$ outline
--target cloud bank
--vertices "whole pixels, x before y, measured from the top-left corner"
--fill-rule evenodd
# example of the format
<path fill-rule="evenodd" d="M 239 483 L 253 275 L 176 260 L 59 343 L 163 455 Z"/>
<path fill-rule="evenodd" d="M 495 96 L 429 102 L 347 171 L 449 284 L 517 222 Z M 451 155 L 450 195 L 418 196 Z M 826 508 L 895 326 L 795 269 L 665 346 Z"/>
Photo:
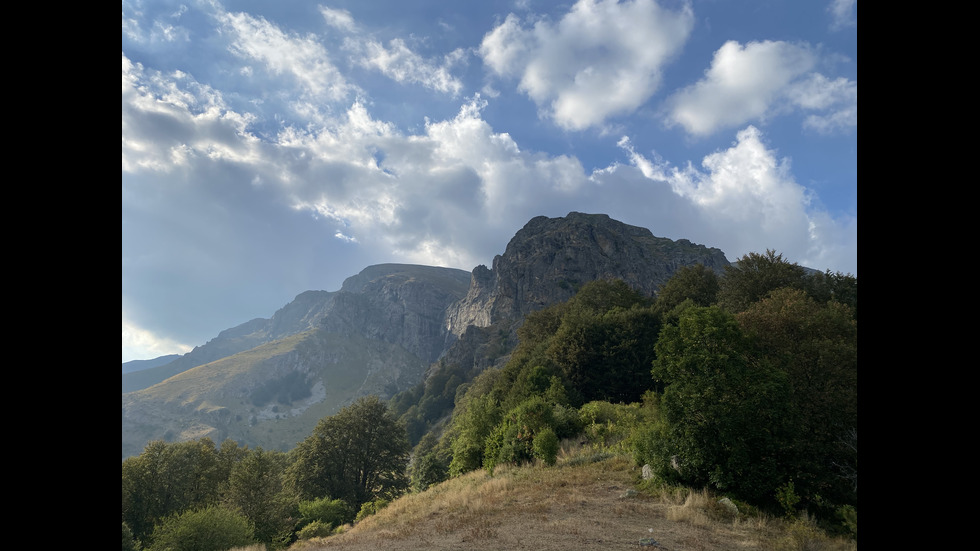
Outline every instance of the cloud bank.
<path fill-rule="evenodd" d="M 122 51 L 122 113 L 123 333 L 124 358 L 180 352 L 253 317 L 266 317 L 307 289 L 338 290 L 343 279 L 374 263 L 405 262 L 471 269 L 503 252 L 508 240 L 533 216 L 563 216 L 572 211 L 603 213 L 671 239 L 684 238 L 723 250 L 729 259 L 771 248 L 810 268 L 857 273 L 857 215 L 826 211 L 793 158 L 768 140 L 771 126 L 786 119 L 812 141 L 856 132 L 857 81 L 832 74 L 822 48 L 787 41 L 721 42 L 697 81 L 665 86 L 665 74 L 692 36 L 696 16 L 689 2 L 668 10 L 652 0 L 581 0 L 566 11 L 550 15 L 512 13 L 485 26 L 470 49 L 452 45 L 436 56 L 413 37 L 381 36 L 346 11 L 318 5 L 316 32 L 291 30 L 269 16 L 227 11 L 217 2 L 143 14 L 124 3 L 123 42 L 151 61 L 168 48 L 195 50 L 194 36 L 209 35 L 208 55 L 193 54 L 186 66 L 158 68 Z M 411 126 L 385 115 L 381 93 L 365 83 L 385 80 L 394 92 L 431 102 L 445 113 Z M 497 108 L 521 100 L 542 116 L 533 122 L 500 116 Z M 571 143 L 584 134 L 602 137 L 568 149 L 532 141 L 535 132 L 556 134 Z M 676 135 L 711 145 L 678 154 Z M 499 96 L 477 93 L 489 82 L 501 84 Z M 190 21 L 208 21 L 211 34 L 190 29 Z M 663 121 L 633 116 L 659 110 Z M 664 125 L 677 131 L 665 139 L 660 133 Z"/>

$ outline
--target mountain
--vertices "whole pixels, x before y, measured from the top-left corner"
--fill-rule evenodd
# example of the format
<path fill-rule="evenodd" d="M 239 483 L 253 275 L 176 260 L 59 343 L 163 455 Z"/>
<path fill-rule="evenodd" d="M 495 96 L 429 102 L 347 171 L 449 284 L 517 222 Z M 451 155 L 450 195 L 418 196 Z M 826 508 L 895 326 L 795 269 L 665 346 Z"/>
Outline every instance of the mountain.
<path fill-rule="evenodd" d="M 444 321 L 446 308 L 463 297 L 469 285 L 469 273 L 456 269 L 396 264 L 372 266 L 346 280 L 339 292 L 306 291 L 267 319 L 256 319 L 220 333 L 218 337 L 169 364 L 149 370 L 164 378 L 152 385 L 126 392 L 127 375 L 122 398 L 123 458 L 140 453 L 147 442 L 154 439 L 183 440 L 207 436 L 218 442 L 228 438 L 268 449 L 289 449 L 309 433 L 321 417 L 332 414 L 358 397 L 371 394 L 387 397 L 421 382 L 426 368 L 440 353 L 448 335 Z"/>
<path fill-rule="evenodd" d="M 465 298 L 453 306 L 448 316 L 451 332 L 459 336 L 471 325 L 483 327 L 506 320 L 516 320 L 533 311 L 571 298 L 581 285 L 594 280 L 616 278 L 651 296 L 681 267 L 700 263 L 720 274 L 729 263 L 721 250 L 694 244 L 684 238 L 677 241 L 655 237 L 649 229 L 628 225 L 601 214 L 585 214 L 573 212 L 564 217 L 552 218 L 540 216 L 529 221 L 509 242 L 504 253 L 494 258 L 492 270 L 482 265 L 473 270 L 470 288 Z"/>
<path fill-rule="evenodd" d="M 134 360 L 122 363 L 122 373 L 123 375 L 164 365 L 173 361 L 181 356 L 178 354 L 171 354 L 147 360 Z"/>
<path fill-rule="evenodd" d="M 436 371 L 433 366 L 452 364 L 471 376 L 486 367 L 502 364 L 516 344 L 516 330 L 527 313 L 571 298 L 580 286 L 596 279 L 619 278 L 650 296 L 681 267 L 700 263 L 721 273 L 728 263 L 722 251 L 686 241 L 655 237 L 650 230 L 616 221 L 606 215 L 571 213 L 562 218 L 535 217 L 519 230 L 489 268 L 479 265 L 469 273 L 456 269 L 398 264 L 373 265 L 346 280 L 339 291 L 306 291 L 267 319 L 256 319 L 220 333 L 216 338 L 165 365 L 123 376 L 123 458 L 140 453 L 150 439 L 185 440 L 208 436 L 218 444 L 226 438 L 268 449 L 289 449 L 311 433 L 317 421 L 364 395 L 376 394 L 385 399 L 419 386 Z M 441 389 L 449 397 L 456 389 Z"/>

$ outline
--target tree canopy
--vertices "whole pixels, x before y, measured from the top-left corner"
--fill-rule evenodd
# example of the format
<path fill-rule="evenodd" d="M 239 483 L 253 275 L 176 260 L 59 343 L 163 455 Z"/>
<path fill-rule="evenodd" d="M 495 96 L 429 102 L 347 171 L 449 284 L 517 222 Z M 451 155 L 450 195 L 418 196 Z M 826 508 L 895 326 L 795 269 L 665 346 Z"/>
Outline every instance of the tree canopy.
<path fill-rule="evenodd" d="M 358 400 L 338 413 L 320 420 L 309 437 L 302 441 L 293 451 L 293 461 L 286 471 L 286 482 L 299 498 L 306 500 L 328 497 L 344 500 L 356 510 L 364 503 L 379 498 L 391 498 L 407 487 L 406 466 L 410 450 L 404 425 L 397 421 L 377 396 L 369 396 Z"/>

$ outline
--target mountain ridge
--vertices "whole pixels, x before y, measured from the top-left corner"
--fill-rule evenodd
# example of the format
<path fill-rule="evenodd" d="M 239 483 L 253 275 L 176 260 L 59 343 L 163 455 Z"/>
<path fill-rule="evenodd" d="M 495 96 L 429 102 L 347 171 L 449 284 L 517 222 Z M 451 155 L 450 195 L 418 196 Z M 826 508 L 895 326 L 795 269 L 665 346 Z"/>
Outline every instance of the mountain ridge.
<path fill-rule="evenodd" d="M 437 362 L 462 364 L 463 371 L 471 374 L 505 361 L 516 342 L 516 329 L 529 312 L 569 299 L 581 285 L 597 279 L 619 278 L 650 296 L 681 267 L 700 263 L 720 273 L 729 263 L 720 249 L 654 236 L 651 230 L 618 222 L 607 215 L 572 212 L 562 218 L 534 217 L 518 231 L 489 267 L 480 264 L 469 273 L 458 269 L 406 264 L 377 264 L 347 278 L 339 291 L 304 291 L 266 320 L 259 317 L 229 329 L 169 364 L 144 371 L 141 385 L 149 382 L 149 374 L 162 378 L 145 387 L 127 389 L 127 374 L 123 379 L 123 457 L 138 454 L 147 441 L 154 439 L 186 439 L 205 434 L 216 441 L 231 437 L 249 445 L 286 449 L 309 434 L 319 417 L 335 410 L 365 394 L 376 394 L 386 399 L 422 383 Z M 251 383 L 208 384 L 205 392 L 189 391 L 187 381 L 193 372 L 251 373 Z M 322 401 L 329 395 L 331 404 L 305 404 L 314 397 Z M 262 435 L 281 432 L 290 436 L 273 438 Z M 266 394 L 276 396 L 272 404 L 263 401 Z"/>

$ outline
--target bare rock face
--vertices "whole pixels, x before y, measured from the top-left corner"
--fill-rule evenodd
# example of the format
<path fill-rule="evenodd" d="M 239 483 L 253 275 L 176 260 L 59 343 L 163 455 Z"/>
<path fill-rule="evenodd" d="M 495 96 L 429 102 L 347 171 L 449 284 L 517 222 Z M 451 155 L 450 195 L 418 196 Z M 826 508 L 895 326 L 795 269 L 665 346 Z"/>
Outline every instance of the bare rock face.
<path fill-rule="evenodd" d="M 651 296 L 681 267 L 702 264 L 721 273 L 729 263 L 721 250 L 694 244 L 689 241 L 655 237 L 650 230 L 625 224 L 602 214 L 585 214 L 573 212 L 564 217 L 550 218 L 542 216 L 532 219 L 512 238 L 503 254 L 495 257 L 492 269 L 480 265 L 472 271 L 469 291 L 464 299 L 451 307 L 447 315 L 447 325 L 451 333 L 457 337 L 463 334 L 469 325 L 485 327 L 506 319 L 518 319 L 531 312 L 571 298 L 581 285 L 598 279 L 621 279 L 631 286 Z"/>
<path fill-rule="evenodd" d="M 347 279 L 335 297 L 330 314 L 321 320 L 319 327 L 329 332 L 345 334 L 357 334 L 364 337 L 398 345 L 427 362 L 435 362 L 443 351 L 447 333 L 445 318 L 447 309 L 464 297 L 470 279 L 464 270 L 412 265 L 385 264 L 367 268 L 357 275 Z"/>

